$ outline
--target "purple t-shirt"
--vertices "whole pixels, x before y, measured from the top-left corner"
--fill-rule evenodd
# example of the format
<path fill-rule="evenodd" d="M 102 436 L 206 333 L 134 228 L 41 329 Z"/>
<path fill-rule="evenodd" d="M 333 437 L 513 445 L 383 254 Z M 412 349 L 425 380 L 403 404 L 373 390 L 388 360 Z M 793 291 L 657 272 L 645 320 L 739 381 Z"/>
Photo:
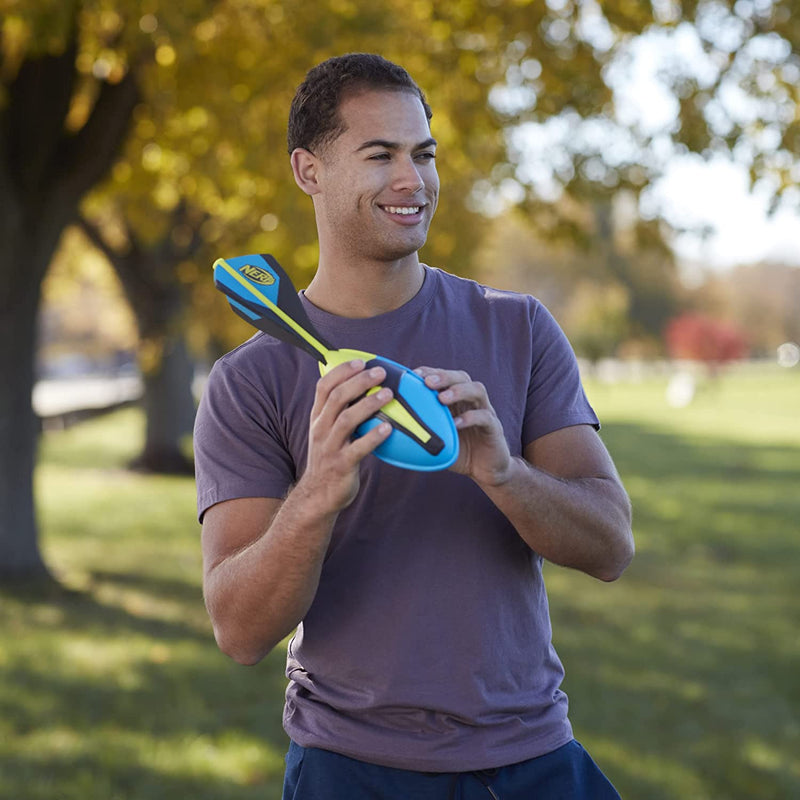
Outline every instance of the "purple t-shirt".
<path fill-rule="evenodd" d="M 571 739 L 566 695 L 559 689 L 564 671 L 552 645 L 548 605 L 538 557 L 473 481 L 450 471 L 426 473 L 398 469 L 370 455 L 363 461 L 359 496 L 337 519 L 314 602 L 288 647 L 284 727 L 294 741 L 382 765 L 424 771 L 462 771 L 497 767 L 548 753 Z M 426 366 L 463 370 L 485 384 L 514 456 L 539 437 L 566 426 L 598 423 L 583 391 L 573 350 L 548 311 L 531 296 L 498 291 L 429 267 L 421 291 L 400 309 L 368 319 L 349 319 L 330 315 L 301 298 L 310 318 L 324 338 L 338 345 L 374 352 L 411 367 Z M 303 471 L 306 460 L 309 415 L 319 374 L 316 362 L 307 355 L 262 333 L 219 360 L 211 373 L 197 416 L 195 439 L 199 515 L 215 503 L 240 496 L 283 497 Z"/>

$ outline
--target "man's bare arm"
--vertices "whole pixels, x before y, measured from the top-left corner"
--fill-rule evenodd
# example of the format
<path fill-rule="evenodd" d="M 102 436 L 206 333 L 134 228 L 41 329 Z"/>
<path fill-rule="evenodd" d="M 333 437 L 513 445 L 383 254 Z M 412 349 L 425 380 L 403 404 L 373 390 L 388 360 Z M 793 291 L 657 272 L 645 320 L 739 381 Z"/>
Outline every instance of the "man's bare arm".
<path fill-rule="evenodd" d="M 526 448 L 525 457 L 512 459 L 506 476 L 499 483 L 481 485 L 485 492 L 506 515 L 526 542 L 540 555 L 557 564 L 577 569 L 605 581 L 616 580 L 629 564 L 634 554 L 630 502 L 604 445 L 592 426 L 581 425 L 561 429 L 538 439 Z"/>
<path fill-rule="evenodd" d="M 507 517 L 530 547 L 545 558 L 561 565 L 576 568 L 602 580 L 613 580 L 620 576 L 632 558 L 634 550 L 630 503 L 608 452 L 594 429 L 588 425 L 567 427 L 537 439 L 526 448 L 523 458 L 514 458 L 510 455 L 501 424 L 492 407 L 485 387 L 465 373 L 423 367 L 418 370 L 430 387 L 438 390 L 441 401 L 453 411 L 460 438 L 460 456 L 453 469 L 471 477 Z"/>
<path fill-rule="evenodd" d="M 357 427 L 391 399 L 391 391 L 385 389 L 368 396 L 362 396 L 386 376 L 381 368 L 365 371 L 363 361 L 338 366 L 318 382 L 310 420 L 308 464 L 302 477 L 284 500 L 267 498 L 242 498 L 219 503 L 206 510 L 203 523 L 204 595 L 220 649 L 241 663 L 256 664 L 301 621 L 313 601 L 319 582 L 322 565 L 337 515 L 355 499 L 359 486 L 359 463 L 389 435 L 391 427 L 383 423 L 356 440 L 351 437 Z"/>

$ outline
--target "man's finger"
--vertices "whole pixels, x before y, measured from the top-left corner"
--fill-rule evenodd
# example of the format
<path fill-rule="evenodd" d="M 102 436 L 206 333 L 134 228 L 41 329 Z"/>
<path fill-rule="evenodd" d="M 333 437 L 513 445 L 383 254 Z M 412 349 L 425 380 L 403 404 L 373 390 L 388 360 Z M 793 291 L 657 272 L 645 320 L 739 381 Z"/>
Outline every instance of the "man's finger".
<path fill-rule="evenodd" d="M 380 424 L 372 428 L 365 434 L 355 439 L 348 445 L 349 451 L 357 464 L 360 461 L 372 452 L 382 443 L 387 439 L 392 430 L 392 426 L 387 422 L 381 422 Z"/>
<path fill-rule="evenodd" d="M 477 381 L 471 381 L 469 382 L 452 384 L 447 388 L 439 392 L 439 399 L 445 405 L 449 406 L 458 403 L 466 403 L 474 406 L 483 407 L 489 407 L 488 394 L 484 385 Z"/>
<path fill-rule="evenodd" d="M 381 382 L 385 377 L 385 370 L 379 366 L 365 371 L 363 362 L 354 361 L 344 365 L 339 366 L 323 377 L 318 381 L 312 415 L 319 417 L 327 413 L 331 418 L 331 423 L 341 412 L 345 408 Z"/>
<path fill-rule="evenodd" d="M 338 416 L 334 424 L 344 439 L 351 437 L 357 427 L 378 413 L 383 406 L 390 402 L 393 397 L 393 392 L 385 387 L 376 392 L 368 394 L 349 404 Z"/>
<path fill-rule="evenodd" d="M 425 366 L 416 368 L 415 372 L 425 380 L 425 384 L 430 388 L 440 390 L 458 383 L 463 383 L 470 382 L 471 378 L 468 373 L 460 370 L 449 370 L 426 367 Z"/>

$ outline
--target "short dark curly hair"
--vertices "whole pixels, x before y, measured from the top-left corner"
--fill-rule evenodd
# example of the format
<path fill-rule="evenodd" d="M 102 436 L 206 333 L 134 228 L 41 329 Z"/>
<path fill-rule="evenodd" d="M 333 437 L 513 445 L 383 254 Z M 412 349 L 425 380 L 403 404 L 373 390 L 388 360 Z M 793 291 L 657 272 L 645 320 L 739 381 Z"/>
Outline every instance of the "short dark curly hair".
<path fill-rule="evenodd" d="M 344 124 L 338 113 L 341 103 L 346 96 L 364 90 L 411 91 L 419 97 L 428 120 L 432 118 L 432 111 L 422 91 L 404 68 L 378 55 L 363 53 L 351 53 L 328 59 L 311 69 L 297 90 L 291 105 L 288 127 L 288 150 L 290 154 L 297 148 L 303 148 L 312 152 L 324 146 L 344 131 Z"/>

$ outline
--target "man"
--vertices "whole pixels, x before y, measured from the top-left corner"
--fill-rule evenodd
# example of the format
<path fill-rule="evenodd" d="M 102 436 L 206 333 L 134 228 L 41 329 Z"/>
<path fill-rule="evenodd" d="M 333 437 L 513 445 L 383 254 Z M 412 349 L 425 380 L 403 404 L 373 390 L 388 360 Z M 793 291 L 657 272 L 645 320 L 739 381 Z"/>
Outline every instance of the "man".
<path fill-rule="evenodd" d="M 496 291 L 421 264 L 418 258 L 440 195 L 429 109 L 422 92 L 403 69 L 377 56 L 353 54 L 329 60 L 310 71 L 292 103 L 288 146 L 296 184 L 313 200 L 320 244 L 319 269 L 301 298 L 312 322 L 329 341 L 414 365 L 454 416 L 460 439 L 460 456 L 450 470 L 424 474 L 387 465 L 370 454 L 391 432 L 385 423 L 354 440 L 353 431 L 392 398 L 388 388 L 368 394 L 386 375 L 355 360 L 320 378 L 314 359 L 261 333 L 216 363 L 199 410 L 195 433 L 199 511 L 203 524 L 204 592 L 220 649 L 243 664 L 254 664 L 297 628 L 288 646 L 285 727 L 291 739 L 283 797 L 316 800 L 332 798 L 602 798 L 619 796 L 572 735 L 541 574 L 542 558 L 584 571 L 603 580 L 616 580 L 633 556 L 629 501 L 597 432 L 597 420 L 583 393 L 573 353 L 551 315 L 532 297 Z"/>

